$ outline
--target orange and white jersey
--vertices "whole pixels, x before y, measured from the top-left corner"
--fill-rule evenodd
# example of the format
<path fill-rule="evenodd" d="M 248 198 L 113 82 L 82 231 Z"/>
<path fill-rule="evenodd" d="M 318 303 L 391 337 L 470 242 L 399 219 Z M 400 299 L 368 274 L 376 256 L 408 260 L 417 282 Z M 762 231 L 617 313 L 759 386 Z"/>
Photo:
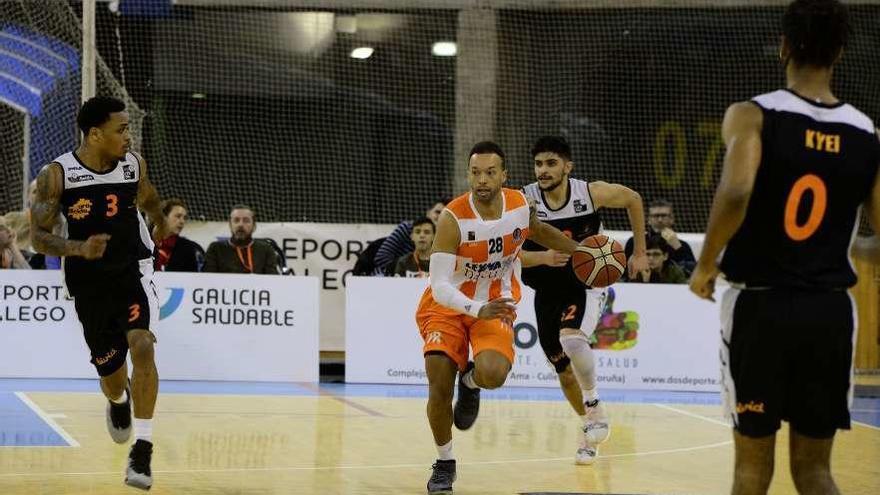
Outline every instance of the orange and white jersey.
<path fill-rule="evenodd" d="M 466 296 L 480 304 L 502 297 L 512 298 L 518 302 L 521 297 L 521 287 L 518 278 L 520 270 L 519 252 L 528 235 L 530 219 L 529 207 L 525 196 L 520 190 L 502 189 L 503 212 L 500 218 L 493 220 L 482 220 L 474 205 L 472 194 L 468 193 L 458 197 L 448 204 L 446 208 L 456 220 L 460 233 L 460 242 L 456 253 L 457 261 L 451 283 Z M 432 289 L 428 286 L 420 305 L 420 311 L 434 311 L 446 314 L 459 314 L 453 310 L 442 306 L 434 301 Z"/>

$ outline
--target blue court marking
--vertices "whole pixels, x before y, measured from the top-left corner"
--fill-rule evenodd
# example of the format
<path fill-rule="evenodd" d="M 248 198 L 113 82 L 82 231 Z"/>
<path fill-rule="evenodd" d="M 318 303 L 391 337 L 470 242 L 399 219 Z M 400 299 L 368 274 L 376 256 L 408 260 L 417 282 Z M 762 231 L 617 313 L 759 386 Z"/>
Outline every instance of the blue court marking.
<path fill-rule="evenodd" d="M 871 425 L 876 427 L 880 427 L 880 398 L 855 398 L 851 410 L 851 418 L 855 421 Z"/>
<path fill-rule="evenodd" d="M 1 391 L 0 396 L 0 447 L 68 446 L 67 442 L 49 425 L 11 391 Z"/>
<path fill-rule="evenodd" d="M 160 393 L 216 394 L 221 395 L 270 395 L 314 397 L 324 395 L 353 398 L 427 398 L 427 387 L 420 385 L 337 384 L 305 384 L 291 383 L 186 381 L 166 380 L 161 382 Z M 0 379 L 0 404 L 0 413 L 7 402 L 22 408 L 56 438 L 56 434 L 12 394 L 16 391 L 37 392 L 79 392 L 100 393 L 97 379 Z M 721 401 L 719 393 L 705 392 L 628 391 L 607 389 L 602 389 L 602 399 L 612 403 L 649 403 L 693 405 L 719 405 Z M 540 388 L 502 387 L 501 389 L 482 391 L 483 398 L 490 400 L 544 401 L 565 401 L 564 396 L 559 388 Z M 852 420 L 880 428 L 880 398 L 855 398 L 852 410 Z M 0 419 L 0 431 L 9 431 L 5 414 Z M 58 438 L 62 446 L 64 441 Z"/>

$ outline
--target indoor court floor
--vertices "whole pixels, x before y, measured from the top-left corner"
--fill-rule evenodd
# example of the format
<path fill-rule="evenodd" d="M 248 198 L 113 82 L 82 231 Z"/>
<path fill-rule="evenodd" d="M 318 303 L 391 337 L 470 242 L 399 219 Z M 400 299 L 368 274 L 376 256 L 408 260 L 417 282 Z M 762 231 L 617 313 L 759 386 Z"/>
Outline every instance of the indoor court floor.
<path fill-rule="evenodd" d="M 426 388 L 420 386 L 187 382 L 162 382 L 154 429 L 153 494 L 423 494 L 435 453 L 424 412 Z M 612 433 L 594 466 L 577 466 L 572 463 L 579 424 L 558 390 L 510 388 L 485 393 L 480 417 L 472 431 L 454 433 L 458 472 L 455 494 L 728 494 L 732 473 L 731 432 L 722 415 L 717 393 L 603 392 L 612 420 Z M 121 483 L 129 446 L 114 445 L 105 429 L 104 401 L 94 380 L 0 380 L 0 495 L 69 494 L 138 494 Z M 843 494 L 880 494 L 880 399 L 855 399 L 853 430 L 838 435 L 832 465 Z M 787 435 L 782 434 L 778 443 L 776 474 L 771 494 L 795 494 L 787 468 Z"/>

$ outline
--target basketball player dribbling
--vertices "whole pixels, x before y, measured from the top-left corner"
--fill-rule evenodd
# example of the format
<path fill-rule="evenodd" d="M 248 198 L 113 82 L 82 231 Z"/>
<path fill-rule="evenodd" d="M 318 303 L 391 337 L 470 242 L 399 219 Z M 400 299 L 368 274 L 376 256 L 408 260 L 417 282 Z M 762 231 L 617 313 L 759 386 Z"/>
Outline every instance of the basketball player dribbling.
<path fill-rule="evenodd" d="M 776 434 L 784 420 L 789 423 L 789 449 L 792 478 L 800 494 L 839 494 L 830 471 L 830 457 L 836 429 L 850 429 L 855 305 L 847 291 L 857 281 L 848 254 L 858 227 L 860 207 L 865 204 L 875 230 L 880 229 L 880 145 L 874 124 L 865 114 L 838 99 L 831 91 L 832 70 L 843 53 L 851 29 L 847 9 L 836 0 L 798 0 L 789 4 L 784 15 L 780 58 L 786 70 L 787 87 L 731 106 L 724 117 L 722 132 L 727 148 L 722 176 L 713 205 L 701 257 L 691 280 L 691 289 L 701 298 L 712 299 L 716 277 L 722 271 L 731 284 L 721 303 L 722 331 L 721 361 L 724 406 L 734 425 L 735 465 L 733 494 L 766 494 L 773 475 Z M 715 261 L 726 245 L 719 267 Z"/>
<path fill-rule="evenodd" d="M 610 428 L 608 416 L 598 395 L 595 358 L 589 340 L 598 323 L 606 298 L 606 289 L 586 287 L 575 275 L 565 255 L 551 250 L 545 251 L 529 239 L 524 246 L 522 254 L 523 281 L 535 290 L 534 304 L 540 344 L 547 358 L 558 373 L 560 385 L 571 406 L 582 421 L 582 430 L 575 456 L 576 464 L 593 464 L 598 454 L 598 445 L 609 438 Z M 535 202 L 536 214 L 539 219 L 552 225 L 579 242 L 603 231 L 599 208 L 626 208 L 633 231 L 634 250 L 628 264 L 631 277 L 648 269 L 645 242 L 645 222 L 641 196 L 625 186 L 598 181 L 589 182 L 569 177 L 573 167 L 571 148 L 562 137 L 546 136 L 537 140 L 532 149 L 536 182 L 526 185 L 523 190 L 527 198 Z"/>
<path fill-rule="evenodd" d="M 455 199 L 446 206 L 439 219 L 431 257 L 430 286 L 423 295 L 416 314 L 416 319 L 424 344 L 423 350 L 429 385 L 427 413 L 438 454 L 427 489 L 430 494 L 451 493 L 456 476 L 456 465 L 452 450 L 452 425 L 463 431 L 472 426 L 478 415 L 480 388 L 494 389 L 502 386 L 511 368 L 514 357 L 512 324 L 516 316 L 516 303 L 520 300 L 521 288 L 517 276 L 520 249 L 527 238 L 549 248 L 568 254 L 582 248 L 555 228 L 537 220 L 533 209 L 522 192 L 503 188 L 506 179 L 505 154 L 496 143 L 482 142 L 474 146 L 469 155 L 468 180 L 471 191 Z M 452 400 L 456 374 L 459 375 L 457 400 L 453 409 Z M 469 363 L 469 346 L 475 359 Z"/>

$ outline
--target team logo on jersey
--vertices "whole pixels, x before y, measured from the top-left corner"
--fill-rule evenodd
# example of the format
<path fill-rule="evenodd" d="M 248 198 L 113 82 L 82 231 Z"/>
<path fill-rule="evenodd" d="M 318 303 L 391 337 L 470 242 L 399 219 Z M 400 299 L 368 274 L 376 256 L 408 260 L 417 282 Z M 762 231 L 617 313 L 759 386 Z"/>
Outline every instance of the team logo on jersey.
<path fill-rule="evenodd" d="M 581 201 L 576 199 L 573 202 L 574 211 L 577 213 L 585 212 L 587 209 L 587 205 L 583 204 Z"/>
<path fill-rule="evenodd" d="M 426 343 L 429 344 L 439 344 L 443 341 L 441 332 L 435 331 L 429 334 L 426 339 Z"/>
<path fill-rule="evenodd" d="M 123 164 L 123 172 L 124 180 L 131 180 L 135 179 L 135 173 L 131 164 Z"/>
<path fill-rule="evenodd" d="M 475 241 L 476 237 L 475 231 L 469 231 L 468 234 L 468 241 Z"/>
<path fill-rule="evenodd" d="M 512 236 L 514 241 L 518 243 L 522 241 L 522 231 L 520 228 L 516 228 L 513 232 Z"/>
<path fill-rule="evenodd" d="M 78 183 L 91 181 L 95 180 L 95 176 L 88 174 L 80 175 L 69 176 L 67 179 L 70 183 Z"/>
<path fill-rule="evenodd" d="M 81 220 L 85 218 L 90 214 L 92 205 L 91 201 L 85 198 L 81 198 L 75 203 L 69 207 L 67 216 L 75 220 Z"/>
<path fill-rule="evenodd" d="M 749 401 L 748 403 L 737 402 L 736 406 L 736 410 L 737 414 L 742 414 L 748 412 L 760 414 L 765 414 L 765 404 L 762 402 Z"/>

